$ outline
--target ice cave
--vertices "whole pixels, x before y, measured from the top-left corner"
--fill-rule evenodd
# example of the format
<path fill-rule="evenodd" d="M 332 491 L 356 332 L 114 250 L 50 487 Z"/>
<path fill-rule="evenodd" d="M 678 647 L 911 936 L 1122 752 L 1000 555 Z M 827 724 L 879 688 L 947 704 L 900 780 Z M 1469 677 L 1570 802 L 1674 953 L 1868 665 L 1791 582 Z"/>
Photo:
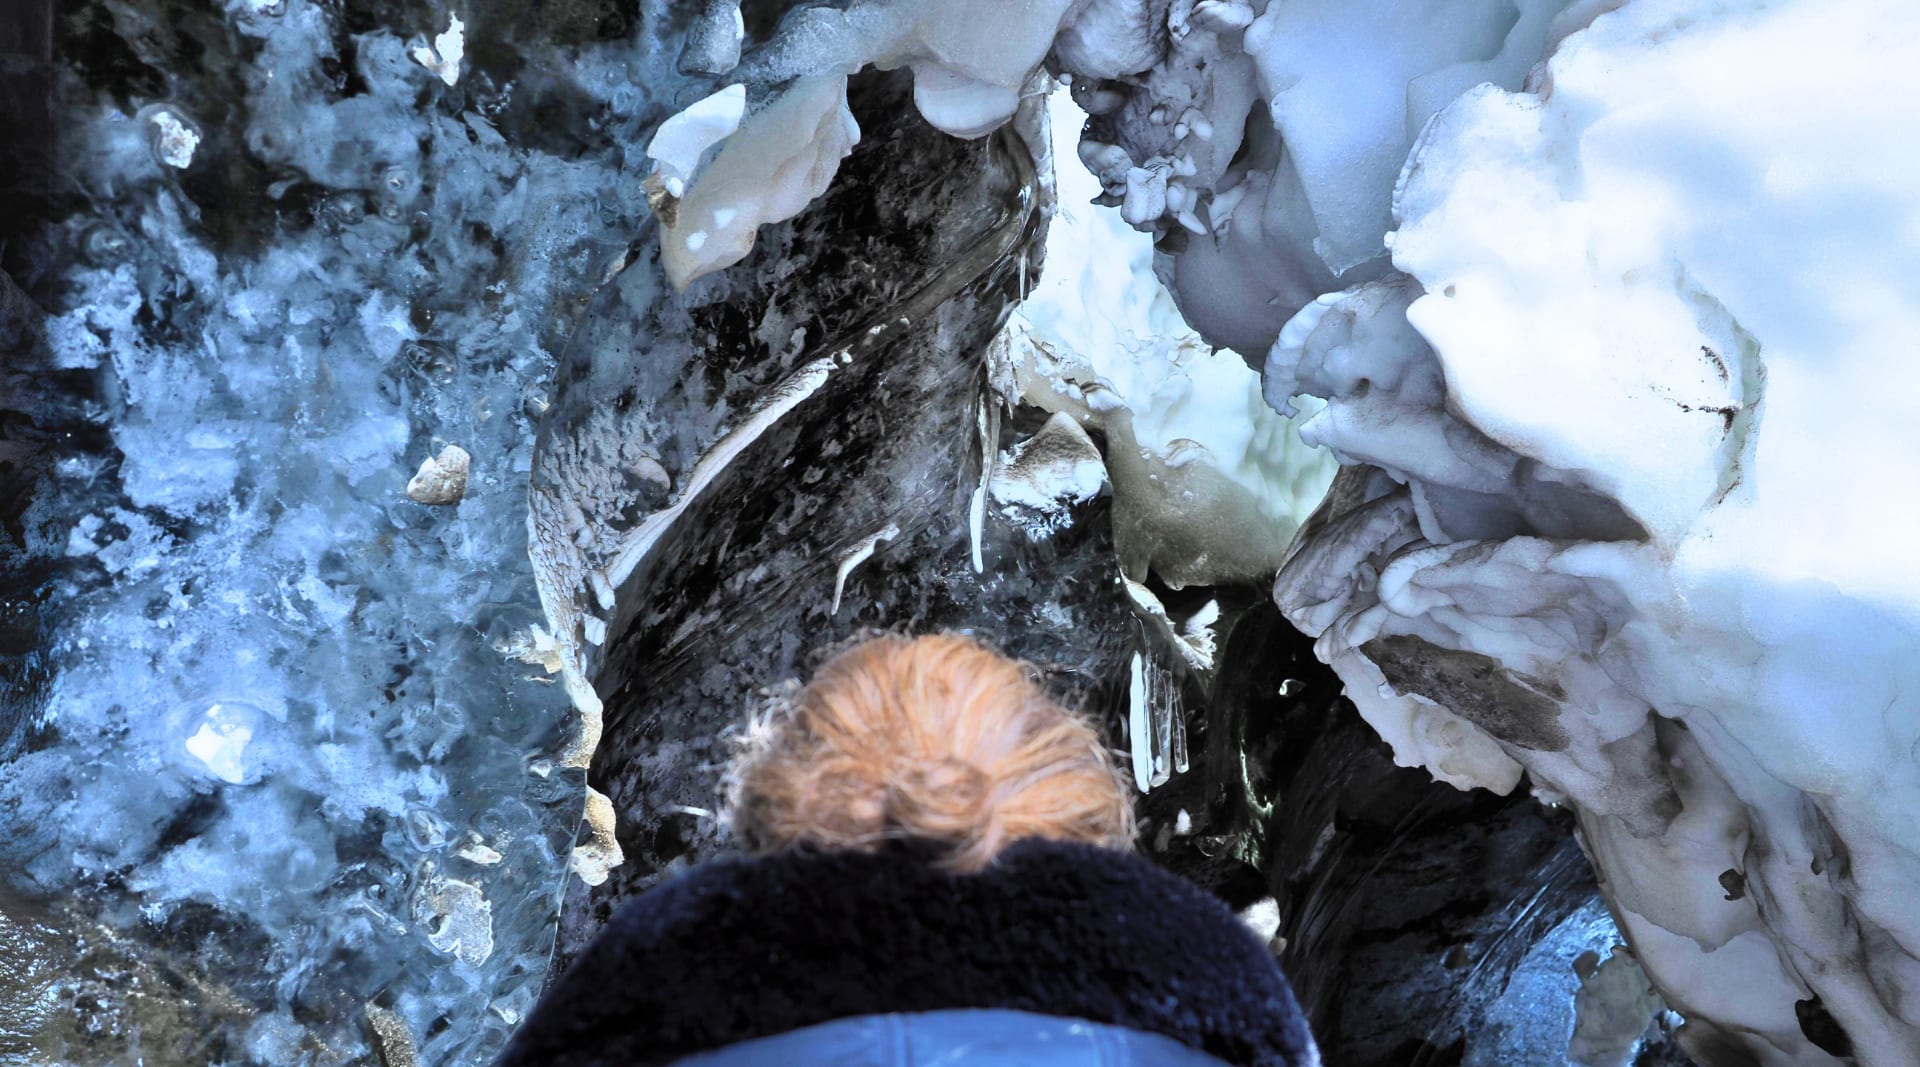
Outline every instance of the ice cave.
<path fill-rule="evenodd" d="M 5 0 L 0 33 L 0 1067 L 485 1065 L 620 904 L 734 848 L 718 789 L 743 725 L 835 642 L 868 631 L 977 633 L 1042 669 L 1047 690 L 1093 716 L 1131 777 L 1141 855 L 1210 891 L 1257 929 L 1293 983 L 1325 1063 L 1342 1067 L 1920 1066 L 1920 493 L 1920 372 L 1899 370 L 1920 339 L 1920 3 L 1873 0 Z"/>

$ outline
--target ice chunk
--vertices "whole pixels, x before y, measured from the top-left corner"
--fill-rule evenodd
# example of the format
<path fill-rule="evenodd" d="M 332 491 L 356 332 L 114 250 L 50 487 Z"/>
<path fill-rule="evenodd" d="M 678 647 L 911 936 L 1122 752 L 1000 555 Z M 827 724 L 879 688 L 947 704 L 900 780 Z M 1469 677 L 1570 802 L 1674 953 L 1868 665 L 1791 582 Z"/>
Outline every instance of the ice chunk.
<path fill-rule="evenodd" d="M 648 156 L 655 160 L 665 190 L 674 197 L 681 197 L 697 172 L 706 153 L 737 130 L 745 113 L 746 86 L 734 84 L 715 92 L 663 121 L 646 147 Z"/>
<path fill-rule="evenodd" d="M 759 226 L 795 216 L 828 186 L 840 163 L 859 140 L 859 129 L 847 107 L 845 76 L 825 75 L 800 80 L 764 109 L 751 116 L 724 145 L 719 154 L 678 205 L 672 222 L 662 222 L 662 257 L 670 280 L 679 289 L 707 273 L 738 263 L 751 250 Z"/>
<path fill-rule="evenodd" d="M 921 63 L 914 68 L 914 98 L 916 106 L 929 123 L 946 132 L 962 138 L 981 137 L 1011 119 L 1019 103 L 1018 89 L 981 80 L 937 63 Z"/>
<path fill-rule="evenodd" d="M 203 764 L 215 777 L 232 784 L 239 784 L 248 779 L 243 758 L 253 734 L 250 718 L 217 703 L 209 708 L 196 733 L 184 742 L 186 750 Z"/>
<path fill-rule="evenodd" d="M 1603 961 L 1593 962 L 1592 952 L 1575 963 L 1581 977 L 1581 987 L 1576 996 L 1576 1023 L 1567 1054 L 1568 1062 L 1585 1067 L 1624 1067 L 1631 1062 L 1638 1040 L 1664 1006 L 1645 974 L 1631 954 L 1616 948 Z"/>
<path fill-rule="evenodd" d="M 690 28 L 678 65 L 682 73 L 724 74 L 732 70 L 740 61 L 745 28 L 739 0 L 706 0 L 704 11 Z"/>

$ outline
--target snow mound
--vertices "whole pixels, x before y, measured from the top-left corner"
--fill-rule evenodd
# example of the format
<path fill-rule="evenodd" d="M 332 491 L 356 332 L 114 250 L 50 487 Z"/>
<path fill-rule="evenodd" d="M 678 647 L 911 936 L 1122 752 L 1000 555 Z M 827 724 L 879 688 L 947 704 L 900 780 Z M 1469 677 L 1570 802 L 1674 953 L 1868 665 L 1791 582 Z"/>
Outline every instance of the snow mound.
<path fill-rule="evenodd" d="M 1910 832 L 1920 811 L 1920 578 L 1908 546 L 1920 504 L 1898 487 L 1920 462 L 1920 402 L 1903 359 L 1920 327 L 1920 205 L 1910 144 L 1889 133 L 1897 103 L 1920 95 L 1920 10 L 1888 0 L 1736 7 L 1688 0 L 1637 0 L 1574 28 L 1522 93 L 1483 84 L 1437 114 L 1408 161 L 1394 198 L 1393 265 L 1411 277 L 1355 287 L 1313 303 L 1284 328 L 1266 364 L 1270 400 L 1306 392 L 1328 404 L 1302 431 L 1354 464 L 1297 545 L 1276 592 L 1402 760 L 1462 786 L 1512 789 L 1523 770 L 1543 797 L 1569 803 L 1637 957 L 1669 1003 L 1686 1015 L 1695 1054 L 1735 1049 L 1763 1064 L 1920 1061 L 1920 855 Z"/>

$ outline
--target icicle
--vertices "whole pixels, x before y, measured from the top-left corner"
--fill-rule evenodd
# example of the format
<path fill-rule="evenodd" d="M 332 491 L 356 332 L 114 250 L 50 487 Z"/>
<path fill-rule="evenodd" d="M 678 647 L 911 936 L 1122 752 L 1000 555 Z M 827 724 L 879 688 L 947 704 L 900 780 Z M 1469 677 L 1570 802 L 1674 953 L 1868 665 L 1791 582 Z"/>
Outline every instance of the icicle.
<path fill-rule="evenodd" d="M 1177 710 L 1172 717 L 1172 733 L 1171 744 L 1173 769 L 1175 773 L 1186 773 L 1190 769 L 1187 731 L 1183 710 Z"/>
<path fill-rule="evenodd" d="M 1152 786 L 1160 786 L 1170 780 L 1172 771 L 1175 723 L 1180 717 L 1178 691 L 1171 672 L 1157 663 L 1149 664 L 1149 697 L 1153 731 Z"/>
<path fill-rule="evenodd" d="M 855 568 L 872 556 L 880 542 L 893 540 L 901 532 L 895 523 L 890 524 L 861 540 L 840 562 L 837 570 L 830 614 L 837 614 L 842 598 L 846 579 Z"/>
<path fill-rule="evenodd" d="M 980 398 L 976 421 L 976 429 L 982 458 L 979 481 L 972 495 L 969 512 L 969 532 L 972 567 L 975 573 L 983 573 L 982 539 L 984 518 L 988 494 L 996 459 L 994 446 L 998 436 L 999 408 L 990 390 Z"/>
<path fill-rule="evenodd" d="M 1147 681 L 1144 661 L 1141 653 L 1135 652 L 1130 660 L 1129 719 L 1132 764 L 1136 786 L 1142 794 L 1150 792 L 1152 758 L 1147 703 Z"/>

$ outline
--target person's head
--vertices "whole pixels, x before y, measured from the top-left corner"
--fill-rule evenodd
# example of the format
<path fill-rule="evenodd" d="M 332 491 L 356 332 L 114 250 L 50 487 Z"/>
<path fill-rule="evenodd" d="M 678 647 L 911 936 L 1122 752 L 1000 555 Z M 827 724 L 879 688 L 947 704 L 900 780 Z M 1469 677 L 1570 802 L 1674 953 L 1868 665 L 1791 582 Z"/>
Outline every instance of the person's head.
<path fill-rule="evenodd" d="M 1028 837 L 1075 841 L 1116 848 L 1129 847 L 1134 831 L 1130 795 L 1098 733 L 1088 722 L 1049 699 L 1028 667 L 962 635 L 944 634 L 915 638 L 887 635 L 870 638 L 838 654 L 767 721 L 754 727 L 730 777 L 733 828 L 750 851 L 769 852 L 797 846 L 868 851 L 898 839 L 934 847 L 945 866 L 964 873 L 984 868 L 1008 844 Z"/>

